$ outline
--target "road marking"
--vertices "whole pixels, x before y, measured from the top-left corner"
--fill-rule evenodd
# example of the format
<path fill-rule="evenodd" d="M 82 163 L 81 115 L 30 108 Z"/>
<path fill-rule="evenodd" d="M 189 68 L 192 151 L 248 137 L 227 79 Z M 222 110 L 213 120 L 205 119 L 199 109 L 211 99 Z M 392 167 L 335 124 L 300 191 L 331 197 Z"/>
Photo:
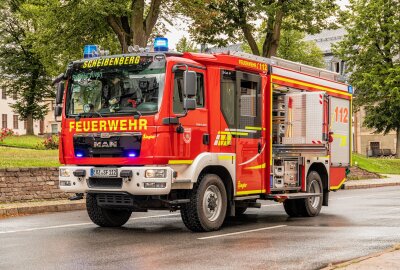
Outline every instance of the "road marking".
<path fill-rule="evenodd" d="M 80 223 L 70 224 L 60 225 L 41 227 L 31 228 L 18 230 L 6 231 L 0 231 L 0 234 L 7 234 L 23 232 L 28 232 L 41 230 L 56 229 L 61 228 L 76 227 L 81 226 L 94 225 L 94 224 L 90 222 L 86 223 Z M 179 214 L 173 213 L 175 214 L 157 215 L 141 217 L 138 217 L 130 218 L 130 220 L 135 220 L 146 219 L 163 217 L 172 216 L 176 216 L 181 214 Z"/>
<path fill-rule="evenodd" d="M 265 230 L 269 230 L 279 228 L 285 227 L 288 225 L 276 225 L 278 226 L 266 227 L 255 229 L 242 231 L 230 233 L 223 234 L 211 236 L 204 237 L 198 238 L 196 239 L 200 240 L 205 240 L 210 239 L 223 237 L 242 234 L 248 233 L 261 231 Z"/>

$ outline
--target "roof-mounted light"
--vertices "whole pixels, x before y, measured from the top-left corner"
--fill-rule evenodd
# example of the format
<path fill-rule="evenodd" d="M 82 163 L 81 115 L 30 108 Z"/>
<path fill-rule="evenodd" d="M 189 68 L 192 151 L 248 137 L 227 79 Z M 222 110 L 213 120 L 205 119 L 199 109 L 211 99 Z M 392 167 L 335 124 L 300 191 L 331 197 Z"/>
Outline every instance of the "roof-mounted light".
<path fill-rule="evenodd" d="M 168 39 L 163 37 L 156 37 L 154 41 L 154 51 L 159 52 L 168 51 Z"/>
<path fill-rule="evenodd" d="M 84 58 L 90 58 L 99 56 L 99 46 L 97 45 L 85 45 L 84 48 Z"/>

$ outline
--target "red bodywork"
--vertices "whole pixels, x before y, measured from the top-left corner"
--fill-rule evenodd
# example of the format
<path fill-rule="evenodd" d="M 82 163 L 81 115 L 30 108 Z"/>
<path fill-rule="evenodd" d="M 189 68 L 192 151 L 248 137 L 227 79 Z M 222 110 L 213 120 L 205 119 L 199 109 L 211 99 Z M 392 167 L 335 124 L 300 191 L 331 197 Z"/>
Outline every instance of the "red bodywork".
<path fill-rule="evenodd" d="M 77 132 L 69 127 L 76 120 L 72 118 L 66 118 L 64 110 L 62 118 L 62 126 L 59 155 L 61 163 L 68 165 L 112 165 L 116 166 L 139 165 L 164 165 L 169 164 L 171 160 L 194 160 L 201 152 L 224 153 L 236 153 L 236 178 L 237 194 L 270 193 L 270 165 L 272 158 L 271 142 L 272 114 L 271 106 L 272 90 L 271 84 L 272 76 L 268 73 L 269 65 L 253 61 L 245 61 L 240 58 L 223 54 L 217 55 L 186 53 L 182 57 L 172 56 L 167 58 L 164 94 L 159 112 L 154 115 L 142 115 L 139 120 L 146 121 L 146 127 L 139 130 L 139 125 L 130 130 L 124 125 L 114 129 L 111 131 L 134 131 L 141 132 L 143 137 L 140 156 L 133 158 L 79 158 L 75 156 L 72 137 Z M 221 112 L 220 96 L 221 70 L 238 70 L 260 75 L 261 79 L 262 115 L 261 123 L 262 127 L 260 139 L 233 138 L 230 146 L 215 145 L 214 141 L 219 132 L 229 128 Z M 189 69 L 204 74 L 205 88 L 205 106 L 188 112 L 187 116 L 179 119 L 186 132 L 181 134 L 176 132 L 176 125 L 167 125 L 162 123 L 163 119 L 176 116 L 172 111 L 172 105 L 174 74 L 171 69 L 177 64 L 188 64 Z M 86 118 L 79 121 L 85 122 L 121 120 L 126 121 L 132 120 L 134 116 L 123 116 L 108 118 Z M 319 91 L 309 86 L 299 85 L 282 81 L 282 85 L 294 86 L 309 91 Z M 106 130 L 93 129 L 93 125 L 85 130 L 82 122 L 82 132 L 109 132 L 108 125 Z M 205 134 L 209 134 L 209 144 L 203 144 L 203 138 Z M 261 143 L 262 151 L 258 153 L 259 144 Z M 342 177 L 337 175 L 338 171 L 334 172 L 335 177 Z M 332 95 L 342 96 L 339 92 Z M 63 99 L 66 100 L 66 92 Z M 302 175 L 306 175 L 303 170 Z"/>

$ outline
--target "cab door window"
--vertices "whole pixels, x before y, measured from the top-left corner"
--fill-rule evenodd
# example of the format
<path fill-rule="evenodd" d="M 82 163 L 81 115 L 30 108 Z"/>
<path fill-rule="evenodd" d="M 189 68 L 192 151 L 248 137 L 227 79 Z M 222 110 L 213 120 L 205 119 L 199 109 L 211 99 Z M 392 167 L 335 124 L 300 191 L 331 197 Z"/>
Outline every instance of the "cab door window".
<path fill-rule="evenodd" d="M 178 114 L 182 114 L 184 113 L 183 102 L 184 98 L 183 85 L 183 71 L 180 70 L 175 73 L 174 83 L 173 106 L 173 113 Z M 204 99 L 205 101 L 204 92 L 204 75 L 201 73 L 197 73 L 197 87 L 196 100 L 197 108 L 203 108 L 204 106 Z"/>

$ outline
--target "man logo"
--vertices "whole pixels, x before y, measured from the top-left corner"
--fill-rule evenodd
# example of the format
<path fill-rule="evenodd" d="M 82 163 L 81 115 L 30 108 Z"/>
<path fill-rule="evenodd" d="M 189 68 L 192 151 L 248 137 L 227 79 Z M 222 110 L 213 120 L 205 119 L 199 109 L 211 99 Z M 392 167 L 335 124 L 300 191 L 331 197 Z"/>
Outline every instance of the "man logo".
<path fill-rule="evenodd" d="M 93 147 L 96 148 L 113 148 L 118 147 L 118 143 L 115 141 L 106 141 L 102 142 L 94 142 Z"/>

